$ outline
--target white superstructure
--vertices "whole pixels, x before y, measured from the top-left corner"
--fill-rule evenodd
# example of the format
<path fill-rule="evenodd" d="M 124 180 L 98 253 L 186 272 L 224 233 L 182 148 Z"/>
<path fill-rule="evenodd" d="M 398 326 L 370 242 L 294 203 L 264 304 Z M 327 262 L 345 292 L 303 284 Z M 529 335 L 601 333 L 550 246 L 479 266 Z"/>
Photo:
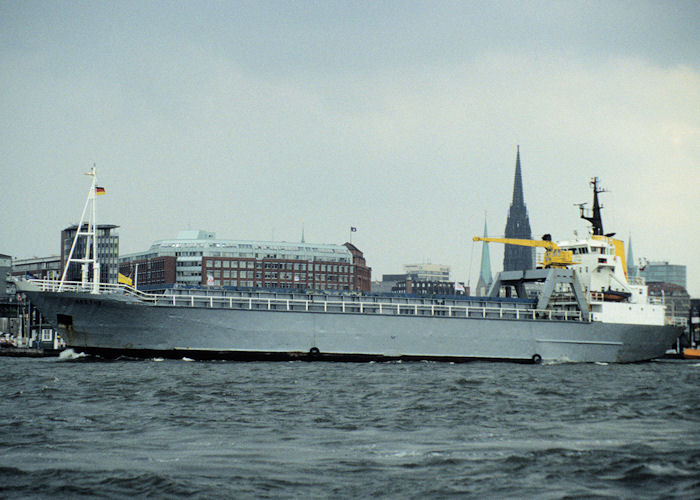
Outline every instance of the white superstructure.
<path fill-rule="evenodd" d="M 665 306 L 655 298 L 649 296 L 647 287 L 640 278 L 632 282 L 628 279 L 623 242 L 608 236 L 592 235 L 587 240 L 561 241 L 556 244 L 562 250 L 572 252 L 574 263 L 568 267 L 576 271 L 583 289 L 587 296 L 593 320 L 611 323 L 629 323 L 663 325 L 665 321 Z"/>

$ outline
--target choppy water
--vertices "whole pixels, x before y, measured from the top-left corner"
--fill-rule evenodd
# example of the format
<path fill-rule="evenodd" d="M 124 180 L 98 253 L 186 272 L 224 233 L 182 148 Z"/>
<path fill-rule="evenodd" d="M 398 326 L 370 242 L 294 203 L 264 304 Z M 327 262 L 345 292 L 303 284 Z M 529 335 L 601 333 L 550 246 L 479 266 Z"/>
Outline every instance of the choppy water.
<path fill-rule="evenodd" d="M 13 498 L 138 497 L 224 498 L 229 497 L 389 497 L 560 498 L 565 497 L 700 498 L 700 363 L 658 362 L 626 365 L 566 364 L 553 365 L 413 363 L 256 363 L 161 361 L 113 361 L 0 358 L 3 380 L 0 392 L 0 496 Z"/>

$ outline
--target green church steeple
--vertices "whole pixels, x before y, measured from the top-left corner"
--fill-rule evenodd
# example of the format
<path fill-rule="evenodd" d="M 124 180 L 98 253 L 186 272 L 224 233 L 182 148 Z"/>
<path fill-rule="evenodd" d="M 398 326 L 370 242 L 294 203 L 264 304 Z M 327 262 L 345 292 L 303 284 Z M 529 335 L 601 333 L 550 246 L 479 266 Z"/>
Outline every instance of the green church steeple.
<path fill-rule="evenodd" d="M 491 268 L 489 247 L 487 242 L 482 242 L 482 251 L 480 273 L 476 291 L 478 295 L 486 295 L 493 281 Z M 485 218 L 483 237 L 488 237 L 487 230 L 487 222 Z"/>

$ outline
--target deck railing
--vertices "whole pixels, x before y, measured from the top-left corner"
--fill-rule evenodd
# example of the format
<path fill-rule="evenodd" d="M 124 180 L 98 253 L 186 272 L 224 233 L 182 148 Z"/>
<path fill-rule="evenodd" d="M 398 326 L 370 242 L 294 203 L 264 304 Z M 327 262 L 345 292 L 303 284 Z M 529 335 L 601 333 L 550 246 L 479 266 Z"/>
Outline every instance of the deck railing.
<path fill-rule="evenodd" d="M 286 311 L 381 315 L 413 317 L 471 318 L 494 319 L 581 321 L 590 321 L 590 314 L 578 310 L 552 309 L 542 310 L 512 306 L 467 305 L 426 303 L 367 301 L 363 301 L 361 296 L 351 298 L 354 300 L 339 300 L 333 297 L 326 299 L 283 298 L 224 295 L 184 294 L 156 294 L 146 293 L 122 284 L 100 284 L 100 295 L 119 294 L 141 302 L 159 306 L 270 311 Z M 64 282 L 60 290 L 66 292 L 91 292 L 91 285 L 86 287 L 79 282 Z M 44 291 L 58 291 L 60 282 L 49 280 L 31 280 Z"/>

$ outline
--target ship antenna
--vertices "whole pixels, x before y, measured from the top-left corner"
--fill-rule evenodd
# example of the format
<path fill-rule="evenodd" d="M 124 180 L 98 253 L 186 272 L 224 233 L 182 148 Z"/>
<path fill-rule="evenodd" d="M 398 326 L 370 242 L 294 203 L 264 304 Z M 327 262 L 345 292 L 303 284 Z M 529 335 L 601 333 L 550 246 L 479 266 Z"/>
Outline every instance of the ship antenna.
<path fill-rule="evenodd" d="M 593 189 L 593 204 L 592 213 L 586 211 L 585 207 L 586 203 L 578 204 L 580 211 L 580 217 L 590 222 L 592 226 L 592 231 L 593 235 L 604 235 L 601 213 L 602 205 L 600 205 L 598 195 L 601 193 L 608 191 L 599 187 L 599 180 L 597 176 L 590 180 L 590 184 Z"/>

